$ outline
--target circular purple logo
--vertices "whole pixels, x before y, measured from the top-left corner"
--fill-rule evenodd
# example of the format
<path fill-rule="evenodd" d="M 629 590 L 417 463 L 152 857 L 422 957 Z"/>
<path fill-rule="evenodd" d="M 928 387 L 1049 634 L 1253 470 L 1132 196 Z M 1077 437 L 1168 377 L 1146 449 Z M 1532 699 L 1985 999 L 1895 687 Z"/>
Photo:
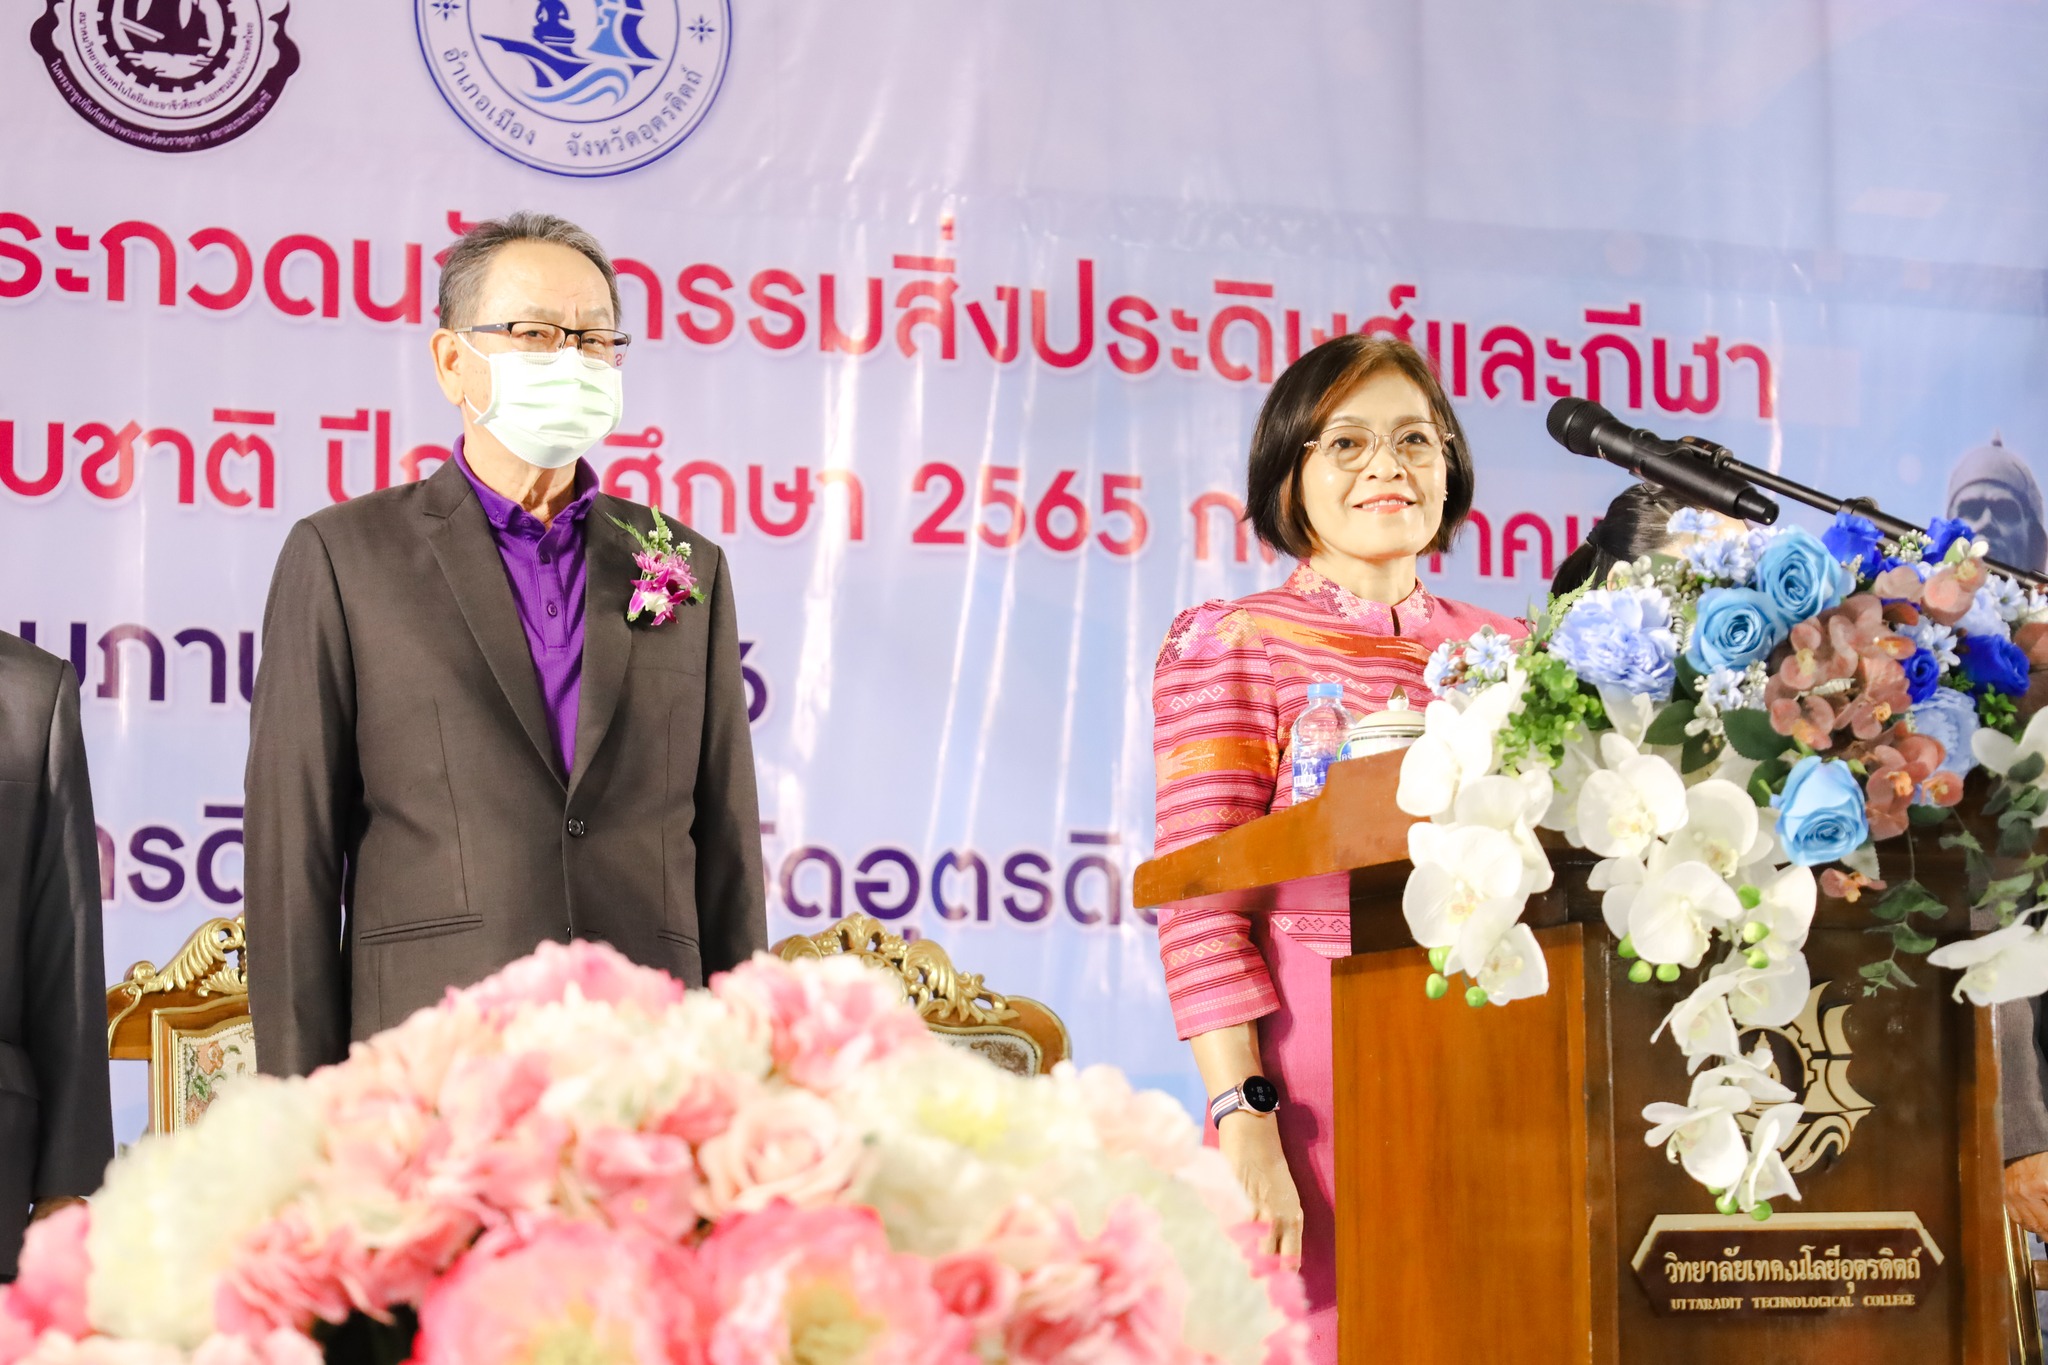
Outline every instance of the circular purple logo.
<path fill-rule="evenodd" d="M 59 92 L 79 115 L 107 134 L 148 151 L 185 152 L 220 145 L 248 131 L 269 112 L 298 63 L 298 51 L 283 31 L 289 0 L 51 0 L 31 30 L 31 41 Z"/>

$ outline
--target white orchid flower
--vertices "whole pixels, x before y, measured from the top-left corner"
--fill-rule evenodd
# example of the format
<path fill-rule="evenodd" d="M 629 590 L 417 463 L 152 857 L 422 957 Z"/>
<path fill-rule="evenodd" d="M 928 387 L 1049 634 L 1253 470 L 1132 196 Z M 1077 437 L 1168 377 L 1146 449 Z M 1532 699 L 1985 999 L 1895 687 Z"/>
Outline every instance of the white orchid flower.
<path fill-rule="evenodd" d="M 1436 817 L 1451 809 L 1463 785 L 1493 771 L 1495 738 L 1520 702 L 1522 673 L 1515 667 L 1506 682 L 1491 685 L 1461 705 L 1451 700 L 1433 701 L 1424 713 L 1425 732 L 1407 749 L 1401 767 L 1395 803 L 1403 812 L 1422 818 Z"/>
<path fill-rule="evenodd" d="M 1731 983 L 1726 996 L 1733 1019 L 1744 1028 L 1783 1027 L 1797 1018 L 1812 987 L 1809 968 L 1803 954 L 1794 953 L 1761 969 L 1749 966 L 1740 951 L 1713 969 L 1710 979 L 1726 979 Z"/>
<path fill-rule="evenodd" d="M 1603 857 L 1642 856 L 1654 840 L 1681 830 L 1687 819 L 1686 789 L 1677 769 L 1661 757 L 1643 755 L 1625 739 L 1610 732 L 1601 736 L 1602 770 L 1589 774 L 1580 792 L 1577 814 L 1578 832 L 1586 847 Z"/>
<path fill-rule="evenodd" d="M 1499 918 L 1505 906 L 1503 929 L 1520 914 L 1521 903 L 1517 893 L 1524 876 L 1522 856 L 1510 834 L 1482 825 L 1440 825 L 1419 822 L 1408 830 L 1409 857 L 1414 866 L 1403 890 L 1403 912 L 1414 939 L 1425 948 L 1457 948 L 1468 921 L 1485 908 L 1484 922 Z M 1482 960 L 1491 942 L 1479 946 L 1474 961 Z"/>
<path fill-rule="evenodd" d="M 1734 1186 L 1733 1194 L 1739 1208 L 1746 1213 L 1766 1201 L 1786 1194 L 1796 1201 L 1802 1197 L 1781 1155 L 1781 1149 L 1791 1138 L 1804 1112 L 1799 1102 L 1778 1104 L 1760 1115 L 1750 1139 L 1746 1163 Z"/>
<path fill-rule="evenodd" d="M 1749 1153 L 1735 1116 L 1750 1109 L 1749 1093 L 1735 1086 L 1696 1087 L 1692 1104 L 1684 1106 L 1660 1102 L 1646 1106 L 1641 1116 L 1653 1125 L 1645 1137 L 1647 1145 L 1664 1147 L 1668 1159 L 1679 1162 L 1691 1178 L 1711 1189 L 1723 1190 L 1739 1181 L 1749 1163 Z"/>
<path fill-rule="evenodd" d="M 1710 946 L 1713 932 L 1736 924 L 1744 911 L 1736 892 L 1704 862 L 1684 861 L 1649 874 L 1627 908 L 1627 934 L 1641 959 L 1655 964 L 1674 963 L 1687 968 L 1697 966 Z"/>
<path fill-rule="evenodd" d="M 1669 1027 L 1677 1044 L 1687 1059 L 1689 1071 L 1697 1071 L 1701 1064 L 1712 1058 L 1739 1059 L 1741 1055 L 1739 1035 L 1726 996 L 1736 983 L 1726 976 L 1707 980 L 1671 1009 L 1652 1034 L 1652 1043 Z"/>
<path fill-rule="evenodd" d="M 1646 694 L 1631 693 L 1624 689 L 1609 685 L 1597 688 L 1612 731 L 1633 746 L 1641 747 L 1645 735 L 1659 708 L 1659 704 Z"/>
<path fill-rule="evenodd" d="M 1707 865 L 1724 878 L 1733 879 L 1755 846 L 1762 823 L 1755 801 L 1748 793 L 1729 781 L 1710 779 L 1684 791 L 1686 814 L 1683 827 L 1670 835 L 1667 845 L 1670 862 L 1697 861 Z"/>
<path fill-rule="evenodd" d="M 2010 925 L 1975 938 L 1964 939 L 1940 947 L 1929 953 L 1926 960 L 1935 967 L 1963 970 L 1952 996 L 1984 1007 L 2048 992 L 2048 935 L 2023 918 Z"/>
<path fill-rule="evenodd" d="M 2017 741 L 1988 726 L 1981 728 L 1972 735 L 1971 747 L 1980 765 L 2002 775 L 2024 757 L 2038 754 L 2048 760 L 2048 710 L 2042 710 L 2032 717 Z"/>
<path fill-rule="evenodd" d="M 1504 1005 L 1513 1000 L 1544 995 L 1549 987 L 1547 965 L 1540 945 L 1528 925 L 1516 923 L 1498 937 L 1476 972 L 1470 973 L 1493 1005 Z"/>
<path fill-rule="evenodd" d="M 1795 1093 L 1772 1074 L 1772 1054 L 1768 1043 L 1761 1041 L 1747 1058 L 1731 1058 L 1698 1074 L 1693 1082 L 1695 1094 L 1703 1088 L 1718 1085 L 1731 1085 L 1745 1090 L 1755 1104 L 1785 1104 L 1795 1099 Z"/>
<path fill-rule="evenodd" d="M 1555 795 L 1539 825 L 1543 828 L 1559 831 L 1575 848 L 1584 846 L 1577 827 L 1578 802 L 1586 778 L 1601 768 L 1597 736 L 1580 731 L 1565 741 L 1558 766 L 1550 772 Z"/>
<path fill-rule="evenodd" d="M 1646 868 L 1643 860 L 1632 858 L 1609 858 L 1596 863 L 1588 875 L 1588 889 L 1603 893 L 1602 906 L 1604 921 L 1617 939 L 1625 938 L 1629 932 L 1628 918 L 1629 912 L 1646 876 Z"/>
<path fill-rule="evenodd" d="M 1501 830 L 1514 840 L 1523 863 L 1524 874 L 1520 893 L 1525 896 L 1548 889 L 1554 879 L 1549 857 L 1536 837 L 1536 825 L 1552 800 L 1552 786 L 1546 771 L 1538 770 L 1512 777 L 1491 774 L 1464 784 L 1456 797 L 1450 819 L 1458 826 L 1477 825 Z"/>
<path fill-rule="evenodd" d="M 1817 904 L 1818 884 L 1810 867 L 1791 865 L 1776 872 L 1758 886 L 1761 899 L 1756 907 L 1747 912 L 1744 923 L 1761 925 L 1764 935 L 1753 944 L 1774 961 L 1781 961 L 1801 951 L 1810 931 Z"/>

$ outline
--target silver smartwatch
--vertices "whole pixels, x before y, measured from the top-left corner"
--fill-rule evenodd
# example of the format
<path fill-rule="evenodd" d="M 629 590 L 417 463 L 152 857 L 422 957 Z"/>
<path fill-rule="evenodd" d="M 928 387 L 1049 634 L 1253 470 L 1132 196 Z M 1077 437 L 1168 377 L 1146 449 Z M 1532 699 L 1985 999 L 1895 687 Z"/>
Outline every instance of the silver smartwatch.
<path fill-rule="evenodd" d="M 1276 1085 L 1265 1077 L 1256 1075 L 1247 1078 L 1239 1085 L 1223 1092 L 1210 1100 L 1209 1113 L 1212 1124 L 1219 1126 L 1222 1120 L 1230 1114 L 1242 1110 L 1262 1115 L 1273 1113 L 1279 1105 L 1280 1095 Z"/>

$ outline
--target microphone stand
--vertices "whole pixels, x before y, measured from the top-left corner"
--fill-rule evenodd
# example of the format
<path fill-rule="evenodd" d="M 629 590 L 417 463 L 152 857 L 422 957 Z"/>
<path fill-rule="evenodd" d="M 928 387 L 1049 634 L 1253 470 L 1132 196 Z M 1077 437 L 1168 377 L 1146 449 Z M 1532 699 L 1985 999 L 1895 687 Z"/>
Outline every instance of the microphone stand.
<path fill-rule="evenodd" d="M 1873 499 L 1866 497 L 1841 499 L 1739 460 L 1726 448 L 1700 438 L 1687 436 L 1679 442 L 1712 467 L 1737 475 L 1773 492 L 1831 514 L 1846 511 L 1869 520 L 1881 530 L 1894 537 L 1910 532 L 1921 533 L 1925 530 L 1881 511 Z M 2048 575 L 1986 558 L 1984 562 L 1988 569 L 2034 587 L 2048 587 Z"/>

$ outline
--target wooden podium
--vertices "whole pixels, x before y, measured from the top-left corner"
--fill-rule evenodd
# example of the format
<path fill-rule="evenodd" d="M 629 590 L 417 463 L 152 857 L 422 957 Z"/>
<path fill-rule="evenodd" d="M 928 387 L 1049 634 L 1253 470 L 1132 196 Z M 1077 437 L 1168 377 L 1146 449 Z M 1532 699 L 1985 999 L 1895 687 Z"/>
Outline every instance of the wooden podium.
<path fill-rule="evenodd" d="M 1644 1104 L 1687 1099 L 1690 1081 L 1679 1049 L 1650 1035 L 1689 983 L 1632 985 L 1586 881 L 1593 856 L 1555 842 L 1556 885 L 1527 908 L 1548 962 L 1550 993 L 1501 1008 L 1425 998 L 1426 954 L 1412 943 L 1400 910 L 1410 819 L 1394 805 L 1399 752 L 1334 765 L 1324 796 L 1141 866 L 1133 890 L 1142 908 L 1200 901 L 1258 912 L 1349 912 L 1354 954 L 1333 964 L 1340 1348 L 1344 1364 L 1631 1365 L 1996 1362 L 2019 1359 L 2002 1208 L 1995 1055 L 1989 1013 L 1951 1001 L 1947 974 L 1912 966 L 1919 987 L 1864 996 L 1857 968 L 1887 951 L 1866 910 L 1823 897 L 1807 950 L 1816 990 L 1797 1023 L 1743 1038 L 1770 1042 L 1782 1079 L 1804 1097 L 1809 1120 L 1787 1151 L 1804 1200 L 1778 1200 L 1769 1222 L 1716 1216 L 1711 1197 L 1645 1141 Z M 1953 907 L 1967 902 L 1962 861 L 1920 833 L 1913 845 L 1918 878 Z M 1947 937 L 1963 933 L 1965 914 L 1951 909 Z"/>

